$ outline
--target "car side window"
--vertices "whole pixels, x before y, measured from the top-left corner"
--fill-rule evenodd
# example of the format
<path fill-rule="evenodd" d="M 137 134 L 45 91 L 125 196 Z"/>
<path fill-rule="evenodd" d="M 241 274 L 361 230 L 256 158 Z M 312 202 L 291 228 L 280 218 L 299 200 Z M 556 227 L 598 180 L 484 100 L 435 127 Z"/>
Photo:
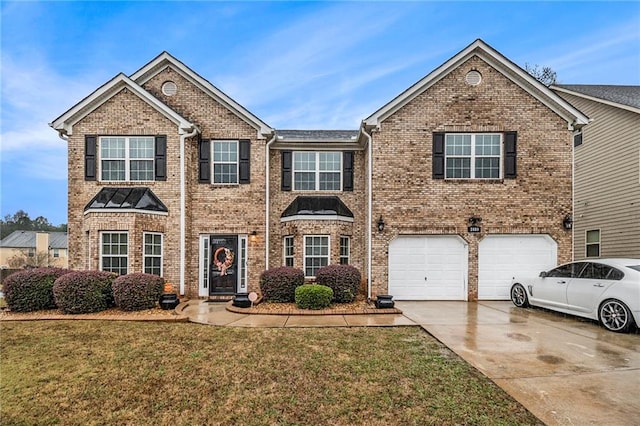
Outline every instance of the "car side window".
<path fill-rule="evenodd" d="M 579 262 L 577 263 L 573 263 L 562 265 L 550 271 L 547 275 L 549 277 L 574 278 L 578 277 L 580 273 L 583 269 L 586 263 L 583 262 Z"/>
<path fill-rule="evenodd" d="M 590 279 L 607 279 L 607 277 L 610 273 L 612 269 L 611 267 L 603 264 L 589 262 L 586 266 L 582 271 L 579 278 Z"/>
<path fill-rule="evenodd" d="M 624 273 L 621 271 L 617 269 L 613 268 L 612 267 L 606 279 L 613 280 L 622 280 L 624 277 Z"/>

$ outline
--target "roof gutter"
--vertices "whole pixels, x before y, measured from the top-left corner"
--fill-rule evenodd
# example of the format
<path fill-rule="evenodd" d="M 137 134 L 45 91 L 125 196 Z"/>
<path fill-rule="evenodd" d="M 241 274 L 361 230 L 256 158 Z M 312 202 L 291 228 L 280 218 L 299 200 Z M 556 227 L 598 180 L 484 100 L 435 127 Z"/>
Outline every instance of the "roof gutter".
<path fill-rule="evenodd" d="M 277 139 L 277 135 L 274 130 L 272 138 L 265 144 L 265 168 L 266 166 L 265 175 L 265 220 L 265 270 L 269 270 L 269 258 L 270 236 L 270 154 L 270 147 Z"/>
<path fill-rule="evenodd" d="M 179 289 L 180 295 L 185 295 L 185 278 L 186 256 L 186 188 L 185 149 L 186 139 L 191 138 L 200 132 L 196 125 L 192 125 L 190 129 L 191 133 L 183 133 L 187 130 L 181 127 L 179 131 L 180 133 L 180 250 Z"/>

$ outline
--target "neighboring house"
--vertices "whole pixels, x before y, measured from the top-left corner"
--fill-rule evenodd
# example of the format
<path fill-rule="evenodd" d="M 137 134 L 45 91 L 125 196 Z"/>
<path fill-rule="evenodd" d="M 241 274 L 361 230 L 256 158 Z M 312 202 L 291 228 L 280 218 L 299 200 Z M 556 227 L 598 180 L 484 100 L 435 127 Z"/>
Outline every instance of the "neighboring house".
<path fill-rule="evenodd" d="M 591 121 L 575 139 L 574 157 L 575 161 L 574 180 L 574 259 L 592 257 L 613 257 L 640 258 L 640 86 L 584 85 L 555 85 L 550 88 L 587 115 Z"/>
<path fill-rule="evenodd" d="M 514 272 L 536 272 L 571 258 L 571 232 L 563 228 L 562 220 L 572 209 L 572 135 L 588 122 L 587 117 L 479 39 L 363 121 L 359 130 L 275 130 L 165 51 L 129 77 L 119 74 L 50 124 L 68 142 L 70 267 L 161 274 L 183 295 L 204 297 L 259 290 L 259 276 L 265 269 L 285 265 L 303 269 L 310 280 L 322 265 L 348 262 L 361 270 L 370 296 L 389 293 L 400 299 L 505 299 Z"/>
<path fill-rule="evenodd" d="M 0 267 L 5 268 L 21 268 L 27 266 L 52 266 L 64 268 L 68 268 L 68 245 L 66 232 L 56 232 L 24 231 L 16 230 L 0 241 Z"/>

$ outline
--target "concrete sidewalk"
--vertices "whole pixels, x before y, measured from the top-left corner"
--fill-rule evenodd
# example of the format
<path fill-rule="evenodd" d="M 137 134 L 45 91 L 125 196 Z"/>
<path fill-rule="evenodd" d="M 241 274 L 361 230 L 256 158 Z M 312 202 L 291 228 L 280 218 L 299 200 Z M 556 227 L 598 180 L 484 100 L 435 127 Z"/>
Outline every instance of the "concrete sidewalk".
<path fill-rule="evenodd" d="M 202 300 L 192 300 L 180 309 L 180 314 L 188 317 L 190 322 L 212 325 L 238 327 L 342 327 L 369 326 L 395 326 L 418 325 L 402 314 L 390 314 L 362 315 L 355 314 L 315 315 L 277 315 L 243 314 L 226 311 L 227 303 L 223 302 L 209 302 Z"/>
<path fill-rule="evenodd" d="M 640 334 L 618 334 L 610 332 L 593 322 L 539 309 L 518 309 L 510 302 L 401 302 L 395 304 L 403 313 L 492 380 L 540 419 L 550 425 L 625 425 L 640 424 Z"/>

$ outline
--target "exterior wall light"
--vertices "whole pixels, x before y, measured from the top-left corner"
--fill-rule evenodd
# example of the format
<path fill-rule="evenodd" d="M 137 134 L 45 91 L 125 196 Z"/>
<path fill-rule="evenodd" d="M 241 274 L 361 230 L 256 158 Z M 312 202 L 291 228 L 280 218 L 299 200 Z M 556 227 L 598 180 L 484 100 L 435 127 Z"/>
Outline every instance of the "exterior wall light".
<path fill-rule="evenodd" d="M 377 228 L 379 232 L 383 232 L 385 227 L 385 223 L 381 215 L 377 222 Z"/>
<path fill-rule="evenodd" d="M 256 242 L 257 238 L 257 230 L 256 232 L 255 230 L 251 232 L 249 238 L 252 243 Z"/>
<path fill-rule="evenodd" d="M 573 221 L 572 215 L 570 214 L 566 214 L 562 221 L 562 226 L 563 224 L 564 229 L 568 230 L 572 229 Z"/>

